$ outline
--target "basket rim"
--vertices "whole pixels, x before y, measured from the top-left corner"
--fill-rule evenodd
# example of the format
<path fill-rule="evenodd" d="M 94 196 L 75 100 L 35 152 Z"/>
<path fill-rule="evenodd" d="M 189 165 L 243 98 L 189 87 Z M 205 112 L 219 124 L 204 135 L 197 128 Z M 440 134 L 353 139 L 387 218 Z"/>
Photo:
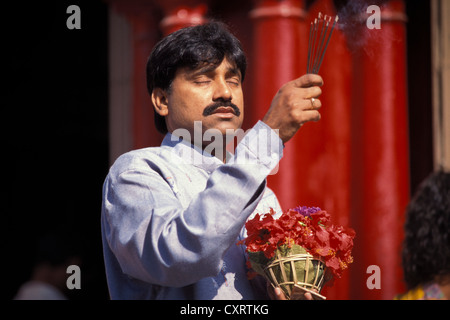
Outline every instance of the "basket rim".
<path fill-rule="evenodd" d="M 326 266 L 325 262 L 321 257 L 312 255 L 309 253 L 303 253 L 299 254 L 290 254 L 286 256 L 282 256 L 278 255 L 277 258 L 270 262 L 266 268 L 267 268 L 273 264 L 275 264 L 282 260 L 294 260 L 298 258 L 310 258 L 310 260 L 315 260 L 319 261 L 325 265 Z"/>

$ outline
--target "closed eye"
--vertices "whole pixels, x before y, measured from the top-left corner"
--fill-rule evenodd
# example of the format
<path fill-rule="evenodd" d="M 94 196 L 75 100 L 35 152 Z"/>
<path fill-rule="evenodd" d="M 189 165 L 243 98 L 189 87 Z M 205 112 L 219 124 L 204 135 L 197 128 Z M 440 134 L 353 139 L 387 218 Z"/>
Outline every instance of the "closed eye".
<path fill-rule="evenodd" d="M 201 85 L 209 84 L 212 80 L 208 78 L 202 77 L 200 78 L 194 79 L 194 81 L 192 81 L 196 84 Z"/>
<path fill-rule="evenodd" d="M 232 79 L 234 80 L 227 80 L 227 83 L 235 87 L 239 87 L 240 85 L 240 81 L 238 80 Z"/>

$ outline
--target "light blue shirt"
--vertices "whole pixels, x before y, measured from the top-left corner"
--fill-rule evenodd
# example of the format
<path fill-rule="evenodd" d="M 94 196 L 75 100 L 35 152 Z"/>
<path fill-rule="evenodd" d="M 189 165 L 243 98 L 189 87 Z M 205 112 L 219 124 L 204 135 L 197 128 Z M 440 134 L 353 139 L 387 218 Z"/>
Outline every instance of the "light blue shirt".
<path fill-rule="evenodd" d="M 245 261 L 244 248 L 235 244 L 246 235 L 244 225 L 247 219 L 257 212 L 266 214 L 270 207 L 281 213 L 278 201 L 272 191 L 266 187 L 266 178 L 282 158 L 283 145 L 278 135 L 260 120 L 236 147 L 235 154 L 225 163 L 169 133 L 165 137 L 160 147 L 145 148 L 129 152 L 119 157 L 110 169 L 104 183 L 101 222 L 104 257 L 110 297 L 114 299 L 256 299 L 266 296 L 265 287 L 256 289 L 253 283 L 247 279 Z"/>

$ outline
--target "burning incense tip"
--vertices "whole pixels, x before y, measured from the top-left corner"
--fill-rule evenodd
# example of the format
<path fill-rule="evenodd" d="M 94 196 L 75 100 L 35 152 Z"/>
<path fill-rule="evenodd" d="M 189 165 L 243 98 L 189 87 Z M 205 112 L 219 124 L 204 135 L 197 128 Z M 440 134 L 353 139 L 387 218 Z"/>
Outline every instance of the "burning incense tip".
<path fill-rule="evenodd" d="M 314 22 L 311 22 L 309 38 L 308 49 L 307 69 L 307 73 L 313 73 L 317 74 L 319 71 L 334 28 L 339 19 L 338 15 L 335 17 L 334 22 L 330 29 L 329 27 L 332 17 L 326 15 L 322 19 L 322 13 L 320 11 L 317 18 L 314 19 Z"/>

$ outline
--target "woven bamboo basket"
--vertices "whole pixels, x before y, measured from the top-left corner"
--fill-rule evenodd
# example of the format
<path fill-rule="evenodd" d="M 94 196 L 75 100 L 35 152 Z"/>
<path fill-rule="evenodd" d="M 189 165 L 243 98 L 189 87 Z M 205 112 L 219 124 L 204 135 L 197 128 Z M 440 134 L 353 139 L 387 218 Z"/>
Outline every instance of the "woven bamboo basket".
<path fill-rule="evenodd" d="M 264 271 L 266 276 L 274 287 L 281 287 L 287 299 L 295 299 L 294 295 L 297 293 L 302 294 L 305 292 L 310 292 L 315 300 L 323 300 L 327 298 L 319 294 L 322 287 L 325 282 L 326 267 L 324 262 L 320 259 L 316 258 L 311 255 L 306 253 L 307 254 L 290 254 L 287 256 L 281 256 L 277 253 L 277 258 L 268 265 Z"/>

